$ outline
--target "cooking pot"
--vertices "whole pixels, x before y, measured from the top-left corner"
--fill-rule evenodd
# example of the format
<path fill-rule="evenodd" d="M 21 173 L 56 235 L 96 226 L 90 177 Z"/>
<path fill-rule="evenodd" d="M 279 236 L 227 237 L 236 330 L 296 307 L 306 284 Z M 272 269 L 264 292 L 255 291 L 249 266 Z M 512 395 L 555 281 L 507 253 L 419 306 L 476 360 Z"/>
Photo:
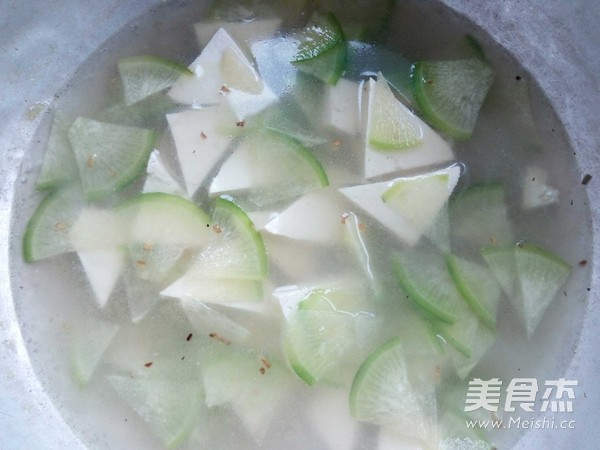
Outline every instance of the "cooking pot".
<path fill-rule="evenodd" d="M 115 32 L 163 0 L 134 0 L 126 2 L 115 0 L 58 0 L 50 2 L 27 2 L 3 0 L 0 7 L 0 251 L 0 449 L 70 449 L 85 448 L 62 418 L 60 405 L 53 404 L 42 388 L 32 368 L 12 301 L 20 287 L 11 282 L 9 254 L 11 219 L 22 205 L 15 202 L 15 190 L 31 173 L 33 163 L 24 156 L 31 146 L 44 111 L 52 104 L 55 95 L 65 85 L 85 59 Z M 593 224 L 593 274 L 582 327 L 571 331 L 579 340 L 564 360 L 556 361 L 556 366 L 565 379 L 578 381 L 577 396 L 568 420 L 573 420 L 574 428 L 562 430 L 522 430 L 516 449 L 597 449 L 600 436 L 598 405 L 600 401 L 600 364 L 599 305 L 600 279 L 597 274 L 600 227 L 600 115 L 597 108 L 600 103 L 600 29 L 597 24 L 600 17 L 600 2 L 593 0 L 547 0 L 543 2 L 512 0 L 486 2 L 471 0 L 440 0 L 441 3 L 463 15 L 486 32 L 517 59 L 536 81 L 563 123 L 582 176 L 588 173 L 594 176 L 586 186 Z"/>

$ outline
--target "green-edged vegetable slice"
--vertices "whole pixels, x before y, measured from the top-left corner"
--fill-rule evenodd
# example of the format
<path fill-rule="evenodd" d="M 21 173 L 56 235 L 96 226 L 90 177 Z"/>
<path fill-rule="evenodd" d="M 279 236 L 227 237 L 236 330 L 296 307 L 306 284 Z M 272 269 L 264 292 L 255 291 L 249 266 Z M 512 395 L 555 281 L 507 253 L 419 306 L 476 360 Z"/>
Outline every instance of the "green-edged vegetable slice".
<path fill-rule="evenodd" d="M 297 52 L 291 61 L 295 62 L 306 61 L 319 56 L 332 49 L 345 40 L 342 28 L 334 15 L 330 13 L 326 14 L 315 13 L 311 17 L 304 29 L 297 34 L 298 46 Z"/>
<path fill-rule="evenodd" d="M 118 331 L 120 326 L 114 323 L 98 319 L 93 320 L 89 320 L 80 325 L 73 334 L 71 341 L 71 358 L 73 374 L 77 382 L 82 386 L 87 385 L 93 375 L 105 352 L 113 340 Z"/>
<path fill-rule="evenodd" d="M 323 167 L 310 151 L 295 141 L 278 133 L 263 131 L 249 136 L 223 165 L 211 184 L 210 193 L 216 195 L 227 193 L 240 200 L 245 200 L 253 206 L 261 208 L 300 196 L 313 190 L 329 185 L 329 181 Z"/>
<path fill-rule="evenodd" d="M 496 322 L 496 314 L 502 291 L 492 272 L 488 268 L 459 257 L 454 255 L 446 255 L 446 261 L 449 272 L 453 279 L 457 288 L 472 309 L 487 326 L 494 330 Z"/>
<path fill-rule="evenodd" d="M 394 268 L 399 281 L 402 288 L 410 300 L 431 316 L 450 325 L 460 320 L 460 313 L 464 306 L 464 300 L 454 284 L 448 272 L 442 255 L 428 249 L 420 248 L 410 248 L 398 253 L 394 259 Z"/>
<path fill-rule="evenodd" d="M 206 402 L 208 406 L 229 405 L 239 417 L 256 442 L 260 443 L 264 438 L 271 422 L 276 416 L 278 406 L 288 393 L 291 379 L 282 364 L 276 360 L 264 355 L 238 350 L 221 352 L 221 356 L 215 356 L 213 360 L 206 362 L 203 371 L 203 379 L 206 396 Z"/>
<path fill-rule="evenodd" d="M 23 240 L 23 254 L 25 261 L 31 262 L 74 251 L 70 237 L 71 230 L 85 204 L 84 196 L 78 186 L 69 185 L 48 195 L 40 204 L 28 223 Z"/>
<path fill-rule="evenodd" d="M 416 118 L 394 95 L 386 79 L 379 73 L 375 84 L 371 88 L 368 101 L 367 142 L 379 150 L 398 150 L 417 146 L 422 143 L 423 132 Z"/>
<path fill-rule="evenodd" d="M 300 70 L 310 74 L 330 84 L 336 84 L 343 72 L 347 58 L 347 48 L 343 31 L 335 16 L 330 13 L 326 14 L 314 13 L 306 27 L 295 36 L 298 41 L 297 52 L 292 58 L 292 63 Z"/>
<path fill-rule="evenodd" d="M 68 136 L 76 158 L 84 192 L 88 198 L 100 198 L 124 188 L 143 172 L 154 144 L 155 136 L 153 131 L 141 128 L 124 126 L 100 122 L 82 117 L 78 117 L 69 130 Z"/>
<path fill-rule="evenodd" d="M 172 449 L 180 445 L 191 433 L 198 421 L 203 408 L 201 384 L 196 381 L 178 382 L 167 377 L 159 376 L 145 376 L 139 373 L 136 377 L 112 375 L 108 377 L 109 382 L 118 394 L 147 424 L 149 429 L 168 449 Z"/>
<path fill-rule="evenodd" d="M 401 433 L 424 440 L 428 440 L 433 432 L 432 422 L 435 418 L 435 409 L 434 388 L 430 379 L 423 383 L 416 382 L 412 379 L 400 339 L 395 338 L 378 347 L 363 363 L 354 378 L 350 394 L 350 409 L 353 416 L 358 420 L 380 425 L 390 426 Z"/>
<path fill-rule="evenodd" d="M 177 63 L 160 57 L 143 55 L 123 58 L 118 61 L 118 68 L 122 84 L 125 101 L 126 105 L 131 105 L 150 96 L 168 88 L 172 85 L 183 75 L 187 74 L 191 76 L 192 72 L 186 67 Z"/>
<path fill-rule="evenodd" d="M 143 193 L 119 207 L 119 212 L 122 221 L 127 228 L 127 248 L 132 267 L 139 278 L 150 281 L 161 282 L 170 275 L 173 268 L 186 250 L 197 250 L 207 243 L 212 234 L 209 229 L 210 218 L 202 209 L 192 202 L 176 195 L 161 193 Z"/>
<path fill-rule="evenodd" d="M 493 71 L 482 59 L 472 59 L 445 61 L 420 61 L 415 64 L 413 75 L 413 88 L 415 97 L 424 115 L 430 123 L 444 132 L 458 139 L 466 139 L 472 134 L 481 107 L 493 82 Z"/>
<path fill-rule="evenodd" d="M 217 198 L 215 204 L 212 221 L 213 225 L 211 229 L 212 235 L 205 247 L 197 257 L 190 269 L 202 273 L 205 278 L 248 280 L 264 280 L 267 274 L 268 259 L 267 254 L 261 235 L 256 230 L 253 223 L 242 209 L 231 201 L 224 198 Z"/>

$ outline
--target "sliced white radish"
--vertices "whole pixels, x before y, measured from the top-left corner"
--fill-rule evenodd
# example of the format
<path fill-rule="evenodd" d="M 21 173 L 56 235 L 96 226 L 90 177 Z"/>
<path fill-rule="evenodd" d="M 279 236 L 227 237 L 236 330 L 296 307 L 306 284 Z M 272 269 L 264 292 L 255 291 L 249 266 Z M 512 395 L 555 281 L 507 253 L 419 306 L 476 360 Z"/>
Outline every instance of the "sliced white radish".
<path fill-rule="evenodd" d="M 381 149 L 371 143 L 369 137 L 369 129 L 377 126 L 372 123 L 373 104 L 375 97 L 375 89 L 378 83 L 371 78 L 365 85 L 366 91 L 362 96 L 362 109 L 363 131 L 365 138 L 365 175 L 366 179 L 372 179 L 393 173 L 434 166 L 454 160 L 454 155 L 448 143 L 445 141 L 424 122 L 419 118 L 411 114 L 397 99 L 397 109 L 403 113 L 420 132 L 420 138 L 410 147 L 395 149 Z M 380 81 L 386 81 L 381 77 Z"/>
<path fill-rule="evenodd" d="M 100 308 L 104 308 L 111 294 L 115 284 L 121 275 L 123 268 L 125 259 L 123 250 L 115 247 L 92 250 L 84 250 L 77 252 L 79 258 L 95 295 L 96 301 Z"/>
<path fill-rule="evenodd" d="M 143 189 L 143 193 L 158 192 L 166 193 L 186 197 L 186 192 L 171 172 L 160 156 L 160 151 L 155 149 L 150 156 L 146 170 L 147 174 Z"/>
<path fill-rule="evenodd" d="M 408 244 L 414 246 L 426 229 L 432 226 L 441 210 L 452 192 L 458 180 L 460 169 L 457 165 L 443 170 L 413 177 L 400 178 L 390 181 L 369 184 L 340 189 L 340 192 Z M 393 194 L 395 189 L 405 192 L 401 195 L 397 192 L 396 204 L 391 205 L 385 201 L 385 192 L 391 192 L 388 197 Z"/>
<path fill-rule="evenodd" d="M 178 157 L 188 196 L 192 197 L 216 163 L 226 151 L 232 140 L 230 136 L 223 132 L 222 125 L 223 119 L 220 115 L 220 109 L 215 107 L 186 111 L 167 115 L 169 126 L 175 142 Z"/>
<path fill-rule="evenodd" d="M 359 97 L 360 87 L 358 83 L 342 78 L 333 86 L 327 85 L 325 97 L 324 114 L 324 123 L 336 129 L 352 135 L 360 134 Z"/>
<path fill-rule="evenodd" d="M 347 202 L 333 189 L 325 188 L 310 192 L 299 199 L 265 226 L 265 230 L 277 235 L 285 236 L 293 239 L 332 244 L 338 242 L 342 237 L 342 225 L 343 215 L 348 208 Z"/>
<path fill-rule="evenodd" d="M 76 379 L 82 386 L 87 385 L 100 363 L 104 354 L 121 326 L 114 323 L 98 319 L 84 321 L 76 327 L 71 338 L 71 359 L 73 372 Z"/>
<path fill-rule="evenodd" d="M 220 405 L 229 405 L 237 414 L 257 443 L 261 442 L 264 438 L 271 422 L 277 413 L 277 408 L 289 391 L 290 379 L 284 367 L 276 361 L 271 360 L 265 355 L 255 354 L 248 352 L 233 351 L 207 363 L 203 371 L 203 377 L 206 399 L 206 404 L 210 407 Z"/>

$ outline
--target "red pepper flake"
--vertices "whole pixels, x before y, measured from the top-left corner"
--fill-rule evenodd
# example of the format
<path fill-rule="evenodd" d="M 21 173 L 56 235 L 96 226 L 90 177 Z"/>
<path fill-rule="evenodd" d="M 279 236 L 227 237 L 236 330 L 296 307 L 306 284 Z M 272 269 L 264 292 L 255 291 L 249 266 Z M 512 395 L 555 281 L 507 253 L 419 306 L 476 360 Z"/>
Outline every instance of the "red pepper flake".
<path fill-rule="evenodd" d="M 218 234 L 219 234 L 223 231 L 221 227 L 217 224 L 214 224 L 213 226 L 213 230 Z"/>
<path fill-rule="evenodd" d="M 261 375 L 264 375 L 265 373 L 266 372 L 264 367 L 260 367 L 259 371 Z"/>
<path fill-rule="evenodd" d="M 271 364 L 269 360 L 268 359 L 263 357 L 262 359 L 261 357 L 261 362 L 265 369 L 267 369 L 271 368 Z"/>
<path fill-rule="evenodd" d="M 433 84 L 433 80 L 429 79 L 427 81 L 426 79 L 426 83 L 429 85 L 432 85 Z"/>
<path fill-rule="evenodd" d="M 186 337 L 186 341 L 188 341 L 188 342 L 192 339 L 193 335 L 192 333 L 188 333 L 190 334 Z"/>
<path fill-rule="evenodd" d="M 96 154 L 92 154 L 88 156 L 87 163 L 86 163 L 88 168 L 92 168 L 94 166 L 96 157 Z"/>
<path fill-rule="evenodd" d="M 245 125 L 245 120 L 240 121 L 236 122 L 236 126 L 240 127 L 244 127 Z"/>
<path fill-rule="evenodd" d="M 591 181 L 592 177 L 592 175 L 590 174 L 585 174 L 583 178 L 581 183 L 583 184 L 581 185 L 586 185 Z"/>
<path fill-rule="evenodd" d="M 338 148 L 342 145 L 342 141 L 340 139 L 336 139 L 332 141 L 332 145 L 337 148 Z"/>
<path fill-rule="evenodd" d="M 223 95 L 224 94 L 230 93 L 231 91 L 226 85 L 222 85 L 219 91 L 219 94 Z"/>
<path fill-rule="evenodd" d="M 230 345 L 231 343 L 231 341 L 221 336 L 217 333 L 215 332 L 213 332 L 209 334 L 209 338 L 210 337 L 216 340 L 225 344 L 226 345 Z"/>
<path fill-rule="evenodd" d="M 358 226 L 359 230 L 362 231 L 366 230 L 367 226 L 363 223 L 359 223 Z"/>
<path fill-rule="evenodd" d="M 341 215 L 341 223 L 345 225 L 346 223 L 347 218 L 348 220 L 349 214 L 350 213 L 346 213 L 346 212 Z"/>
<path fill-rule="evenodd" d="M 491 236 L 490 239 L 490 241 L 492 245 L 496 245 L 497 244 L 497 240 L 495 236 Z"/>
<path fill-rule="evenodd" d="M 146 265 L 146 261 L 144 260 L 138 260 L 137 259 L 136 264 L 141 267 L 145 267 Z"/>
<path fill-rule="evenodd" d="M 202 131 L 200 134 L 200 136 L 203 140 L 207 139 L 207 135 Z"/>
<path fill-rule="evenodd" d="M 154 362 L 148 362 L 143 365 L 147 368 L 148 368 L 152 367 L 153 363 Z"/>
<path fill-rule="evenodd" d="M 62 231 L 66 229 L 67 228 L 67 224 L 63 221 L 64 222 L 60 222 L 56 224 L 55 225 L 55 229 Z"/>
<path fill-rule="evenodd" d="M 583 259 L 579 261 L 579 265 L 582 266 L 586 266 L 588 262 L 586 259 Z"/>
<path fill-rule="evenodd" d="M 153 248 L 153 244 L 151 242 L 147 242 L 143 244 L 143 250 L 146 251 L 151 251 Z"/>

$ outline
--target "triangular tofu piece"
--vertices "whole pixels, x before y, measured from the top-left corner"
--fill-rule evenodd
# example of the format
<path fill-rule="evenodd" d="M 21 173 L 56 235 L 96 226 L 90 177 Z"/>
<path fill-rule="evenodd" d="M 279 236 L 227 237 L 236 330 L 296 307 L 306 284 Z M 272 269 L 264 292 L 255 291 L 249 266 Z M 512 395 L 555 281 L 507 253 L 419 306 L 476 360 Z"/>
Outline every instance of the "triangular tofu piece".
<path fill-rule="evenodd" d="M 151 154 L 146 169 L 147 174 L 143 189 L 143 193 L 156 192 L 161 192 L 185 197 L 186 195 L 185 191 L 166 165 L 161 158 L 159 150 L 155 149 Z"/>
<path fill-rule="evenodd" d="M 180 165 L 188 196 L 192 197 L 207 175 L 216 163 L 226 151 L 233 138 L 223 131 L 223 120 L 220 107 L 211 107 L 201 109 L 184 111 L 167 115 L 167 120 L 175 143 L 177 156 Z"/>
<path fill-rule="evenodd" d="M 277 96 L 265 85 L 249 60 L 234 40 L 222 27 L 217 31 L 198 57 L 189 67 L 193 74 L 192 78 L 188 75 L 179 79 L 173 86 L 169 92 L 169 96 L 176 102 L 190 105 L 214 105 L 226 100 L 238 121 L 244 120 L 247 116 L 255 114 L 277 100 Z"/>
<path fill-rule="evenodd" d="M 373 130 L 387 129 L 382 124 L 382 120 L 376 117 L 376 105 L 381 103 L 375 99 L 381 98 L 377 95 L 377 90 L 383 90 L 387 83 L 380 74 L 379 82 L 372 79 L 365 83 L 362 99 L 363 104 L 361 109 L 363 125 L 363 135 L 365 139 L 365 177 L 370 180 L 393 173 L 398 173 L 416 169 L 430 167 L 454 160 L 454 155 L 448 143 L 418 117 L 414 115 L 398 100 L 394 99 L 397 104 L 393 116 L 385 120 L 401 123 L 409 123 L 411 129 L 417 127 L 419 139 L 412 139 L 402 148 L 384 148 L 373 144 Z M 392 94 L 390 90 L 385 96 Z"/>
<path fill-rule="evenodd" d="M 451 194 L 458 181 L 460 174 L 460 167 L 455 165 L 446 169 L 417 176 L 399 178 L 389 181 L 351 187 L 339 189 L 341 193 L 408 244 L 412 245 L 416 244 L 423 233 L 432 227 Z"/>
<path fill-rule="evenodd" d="M 98 306 L 102 308 L 105 306 L 115 285 L 121 274 L 124 263 L 124 255 L 122 250 L 118 248 L 108 248 L 104 249 L 88 250 L 77 252 L 79 258 L 95 295 Z"/>
<path fill-rule="evenodd" d="M 342 78 L 333 86 L 328 85 L 326 88 L 325 98 L 324 115 L 323 119 L 325 124 L 337 130 L 353 135 L 358 135 L 360 131 L 359 99 L 360 85 L 356 82 Z"/>
<path fill-rule="evenodd" d="M 268 223 L 264 229 L 273 234 L 287 237 L 293 239 L 330 244 L 338 242 L 343 237 L 343 214 L 348 209 L 348 205 L 344 200 L 333 188 L 323 188 L 312 191 L 298 199 L 294 203 Z"/>

